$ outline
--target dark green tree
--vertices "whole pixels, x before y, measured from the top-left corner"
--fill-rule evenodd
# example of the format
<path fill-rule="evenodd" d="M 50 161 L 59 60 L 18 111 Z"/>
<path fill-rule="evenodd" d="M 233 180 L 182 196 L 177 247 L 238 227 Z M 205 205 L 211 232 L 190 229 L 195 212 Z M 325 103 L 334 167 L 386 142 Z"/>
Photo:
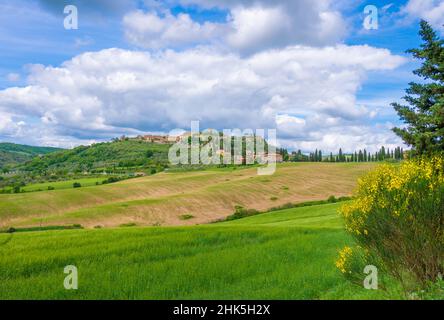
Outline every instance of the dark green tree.
<path fill-rule="evenodd" d="M 439 38 L 437 34 L 426 21 L 421 21 L 420 26 L 420 35 L 423 41 L 420 48 L 406 51 L 412 54 L 414 58 L 419 59 L 422 63 L 421 67 L 412 72 L 423 79 L 423 83 L 410 83 L 409 87 L 406 91 L 407 95 L 403 98 L 409 105 L 402 105 L 398 103 L 392 103 L 392 105 L 397 112 L 401 120 L 405 122 L 407 126 L 403 128 L 394 128 L 393 131 L 404 140 L 405 143 L 411 146 L 416 155 L 429 154 L 444 150 L 444 40 Z"/>

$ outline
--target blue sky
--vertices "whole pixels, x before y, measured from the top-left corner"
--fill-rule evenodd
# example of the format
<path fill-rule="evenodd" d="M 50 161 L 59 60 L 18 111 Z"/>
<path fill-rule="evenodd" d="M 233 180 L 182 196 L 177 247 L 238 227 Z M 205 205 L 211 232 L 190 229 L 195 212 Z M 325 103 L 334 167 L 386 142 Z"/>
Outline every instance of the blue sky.
<path fill-rule="evenodd" d="M 1 88 L 8 88 L 7 74 L 13 72 L 19 73 L 23 72 L 23 66 L 30 64 L 58 65 L 76 55 L 86 51 L 94 51 L 112 47 L 127 48 L 135 48 L 125 40 L 121 20 L 123 12 L 115 12 L 111 14 L 103 14 L 87 6 L 78 6 L 80 15 L 80 28 L 76 31 L 63 29 L 63 20 L 66 15 L 63 14 L 64 2 L 73 4 L 77 1 L 61 1 L 51 10 L 37 1 L 21 0 L 9 1 L 1 0 L 0 5 L 0 35 L 1 39 L 0 46 Z M 352 23 L 344 42 L 351 45 L 358 44 L 366 44 L 377 47 L 386 48 L 397 54 L 404 54 L 407 49 L 418 46 L 420 42 L 418 35 L 418 21 L 399 26 L 392 16 L 402 8 L 408 1 L 403 1 L 356 1 L 344 12 Z M 208 21 L 217 22 L 225 22 L 230 11 L 217 8 L 208 9 L 195 6 L 172 5 L 171 12 L 175 15 L 182 13 L 188 13 L 195 21 L 202 22 Z M 393 4 L 385 15 L 379 17 L 380 26 L 378 30 L 362 31 L 362 21 L 365 16 L 362 9 L 368 4 L 372 4 L 377 2 L 384 5 Z M 135 1 L 134 8 L 149 10 L 148 6 L 144 5 L 142 1 Z M 83 10 L 87 10 L 87 18 L 82 18 Z M 400 87 L 405 87 L 405 81 Z"/>
<path fill-rule="evenodd" d="M 271 1 L 152 0 L 96 1 L 0 0 L 0 117 L 0 140 L 15 142 L 69 147 L 109 139 L 116 135 L 149 132 L 167 132 L 175 128 L 186 129 L 190 120 L 200 120 L 203 127 L 230 128 L 277 128 L 281 144 L 291 149 L 300 148 L 307 151 L 315 148 L 333 151 L 341 144 L 346 149 L 362 148 L 375 149 L 383 144 L 393 146 L 402 143 L 390 131 L 390 126 L 401 124 L 388 104 L 401 98 L 409 82 L 416 79 L 410 72 L 419 65 L 404 52 L 419 45 L 418 27 L 419 19 L 428 19 L 441 36 L 444 8 L 443 1 L 430 0 L 374 1 L 275 0 Z M 79 30 L 65 30 L 63 7 L 73 3 L 79 11 Z M 378 7 L 378 30 L 363 29 L 364 7 L 369 4 Z M 282 59 L 282 64 L 273 66 L 278 59 Z"/>

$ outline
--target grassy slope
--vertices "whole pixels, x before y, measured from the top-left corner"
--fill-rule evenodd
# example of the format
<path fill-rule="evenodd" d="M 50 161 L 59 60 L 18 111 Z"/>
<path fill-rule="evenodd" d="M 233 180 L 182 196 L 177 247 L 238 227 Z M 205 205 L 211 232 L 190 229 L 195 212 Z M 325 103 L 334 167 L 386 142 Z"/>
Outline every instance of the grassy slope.
<path fill-rule="evenodd" d="M 49 186 L 52 187 L 56 190 L 68 189 L 72 189 L 75 182 L 80 183 L 82 187 L 96 186 L 96 182 L 100 184 L 108 177 L 95 177 L 91 178 L 85 178 L 62 181 L 50 182 L 31 184 L 21 188 L 26 192 L 43 191 L 47 190 Z"/>
<path fill-rule="evenodd" d="M 28 161 L 33 158 L 31 156 L 27 154 L 5 151 L 0 150 L 0 168 L 2 168 L 8 166 L 13 166 Z"/>
<path fill-rule="evenodd" d="M 386 292 L 370 291 L 347 283 L 333 265 L 339 248 L 352 241 L 344 232 L 336 210 L 340 204 L 325 205 L 284 210 L 230 222 L 201 226 L 183 227 L 137 228 L 32 232 L 0 236 L 0 298 L 61 299 L 313 299 L 336 298 L 387 298 Z M 79 291 L 68 291 L 63 288 L 64 266 L 73 264 L 79 268 Z"/>
<path fill-rule="evenodd" d="M 41 155 L 48 154 L 53 152 L 63 150 L 59 148 L 47 147 L 32 146 L 9 143 L 0 143 L 0 150 L 5 151 L 17 152 L 30 154 L 35 155 Z"/>
<path fill-rule="evenodd" d="M 179 225 L 211 222 L 233 213 L 235 205 L 262 210 L 289 202 L 299 202 L 311 200 L 322 200 L 332 195 L 338 196 L 349 195 L 355 187 L 357 178 L 374 166 L 374 164 L 340 164 L 318 163 L 301 163 L 297 164 L 281 164 L 273 176 L 258 176 L 255 168 L 228 170 L 211 170 L 195 172 L 167 173 L 124 181 L 115 184 L 74 189 L 47 191 L 32 193 L 0 195 L 0 227 L 68 224 L 79 223 L 90 228 L 96 225 L 115 226 L 125 223 L 136 223 L 140 225 Z M 194 219 L 183 221 L 178 217 L 185 214 L 193 214 Z"/>
<path fill-rule="evenodd" d="M 16 144 L 10 143 L 0 143 L 0 168 L 7 165 L 11 166 L 26 162 L 38 155 L 43 155 L 62 150 L 62 149 L 47 147 L 39 147 L 23 145 Z"/>
<path fill-rule="evenodd" d="M 72 149 L 50 154 L 40 158 L 36 158 L 20 167 L 21 170 L 26 171 L 52 170 L 66 170 L 70 171 L 79 170 L 102 169 L 107 167 L 130 166 L 137 166 L 152 163 L 166 162 L 168 153 L 169 145 L 149 143 L 133 140 L 125 141 L 99 143 L 89 146 L 80 146 Z M 152 151 L 152 155 L 148 157 L 147 152 Z"/>

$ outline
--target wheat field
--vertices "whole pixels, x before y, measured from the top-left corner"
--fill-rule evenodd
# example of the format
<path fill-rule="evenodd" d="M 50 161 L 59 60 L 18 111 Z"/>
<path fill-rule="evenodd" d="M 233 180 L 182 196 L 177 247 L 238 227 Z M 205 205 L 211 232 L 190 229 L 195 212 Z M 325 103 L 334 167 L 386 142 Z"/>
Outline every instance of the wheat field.
<path fill-rule="evenodd" d="M 264 210 L 290 202 L 294 203 L 315 200 L 323 200 L 332 195 L 337 196 L 350 195 L 355 187 L 357 179 L 376 165 L 369 163 L 361 164 L 349 163 L 289 163 L 278 165 L 276 172 L 270 176 L 257 176 L 257 168 L 228 168 L 189 172 L 163 173 L 151 176 L 132 179 L 112 184 L 70 189 L 0 195 L 0 227 L 48 226 L 55 225 L 79 224 L 87 228 L 98 227 L 113 227 L 125 224 L 134 224 L 139 226 L 164 225 L 191 225 L 207 223 L 223 218 L 233 213 L 235 206 L 239 205 L 249 209 Z M 190 216 L 187 220 L 181 219 L 184 215 Z"/>

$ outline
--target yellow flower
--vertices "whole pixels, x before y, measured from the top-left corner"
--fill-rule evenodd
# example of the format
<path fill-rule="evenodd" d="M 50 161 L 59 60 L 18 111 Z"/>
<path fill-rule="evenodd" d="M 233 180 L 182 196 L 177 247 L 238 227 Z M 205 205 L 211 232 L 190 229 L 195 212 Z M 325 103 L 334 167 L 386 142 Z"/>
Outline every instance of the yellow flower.
<path fill-rule="evenodd" d="M 354 200 L 341 207 L 340 212 L 345 220 L 345 226 L 347 231 L 358 236 L 364 235 L 368 235 L 368 229 L 366 226 L 369 220 L 370 215 L 376 213 L 383 214 L 383 212 L 391 213 L 392 216 L 399 218 L 406 217 L 410 214 L 409 209 L 412 205 L 418 199 L 433 193 L 444 184 L 444 157 L 437 156 L 431 159 L 410 160 L 402 162 L 400 165 L 393 165 L 385 164 L 378 166 L 376 170 L 359 179 L 358 187 L 354 194 Z"/>
<path fill-rule="evenodd" d="M 352 254 L 352 248 L 345 246 L 339 253 L 339 257 L 337 261 L 335 263 L 336 267 L 343 273 L 346 273 L 347 271 L 346 269 L 348 260 L 349 258 Z"/>

